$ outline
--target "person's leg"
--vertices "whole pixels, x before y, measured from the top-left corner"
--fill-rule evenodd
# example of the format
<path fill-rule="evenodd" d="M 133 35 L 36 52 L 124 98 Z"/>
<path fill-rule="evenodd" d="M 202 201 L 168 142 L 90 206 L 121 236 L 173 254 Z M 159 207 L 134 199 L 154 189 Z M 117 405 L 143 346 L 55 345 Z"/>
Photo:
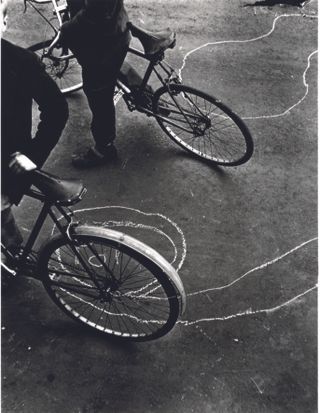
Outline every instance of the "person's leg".
<path fill-rule="evenodd" d="M 116 123 L 114 101 L 113 101 L 115 85 L 113 84 L 98 90 L 85 90 L 85 91 L 92 114 L 91 130 L 95 143 L 96 149 L 102 153 L 104 152 L 107 146 L 113 142 L 116 136 Z"/>
<path fill-rule="evenodd" d="M 72 163 L 77 167 L 89 167 L 97 165 L 116 158 L 117 154 L 115 147 L 113 146 L 113 142 L 116 137 L 116 123 L 114 101 L 113 102 L 115 85 L 121 66 L 125 58 L 128 49 L 128 45 L 124 44 L 115 52 L 110 53 L 109 57 L 99 67 L 91 68 L 83 68 L 83 89 L 87 97 L 92 114 L 91 132 L 95 142 L 94 147 L 85 152 L 73 156 Z"/>
<path fill-rule="evenodd" d="M 69 114 L 67 103 L 64 96 L 58 94 L 55 98 L 50 100 L 50 111 L 48 110 L 40 115 L 41 122 L 39 122 L 37 131 L 35 136 L 28 144 L 28 146 L 25 151 L 25 154 L 40 168 L 44 165 L 51 152 L 57 144 L 61 136 L 67 122 Z M 45 125 L 43 124 L 45 120 Z M 44 133 L 44 128 L 46 128 Z"/>
<path fill-rule="evenodd" d="M 116 52 L 110 52 L 109 56 L 105 56 L 105 62 L 101 65 L 100 70 L 96 68 L 95 72 L 92 74 L 99 83 L 98 87 L 90 87 L 90 82 L 86 82 L 89 87 L 86 87 L 86 93 L 88 98 L 88 102 L 92 112 L 92 118 L 91 131 L 97 147 L 102 148 L 112 142 L 116 136 L 116 129 L 115 108 L 113 99 L 116 81 L 127 52 L 128 46 L 125 44 L 120 46 Z"/>
<path fill-rule="evenodd" d="M 117 159 L 117 151 L 113 144 L 113 142 L 116 136 L 115 115 L 115 110 L 113 100 L 114 88 L 114 87 L 105 88 L 101 90 L 91 90 L 84 87 L 84 91 L 87 97 L 88 103 L 92 113 L 91 129 L 95 144 L 88 149 L 72 156 L 72 162 L 75 167 L 82 168 L 90 168 Z"/>

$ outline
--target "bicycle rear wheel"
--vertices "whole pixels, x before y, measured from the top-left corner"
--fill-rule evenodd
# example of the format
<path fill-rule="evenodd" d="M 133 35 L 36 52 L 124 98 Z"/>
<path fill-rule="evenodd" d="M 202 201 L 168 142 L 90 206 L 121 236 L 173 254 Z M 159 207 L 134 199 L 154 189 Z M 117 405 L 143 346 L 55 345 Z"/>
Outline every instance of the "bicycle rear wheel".
<path fill-rule="evenodd" d="M 230 166 L 234 166 L 242 164 L 248 161 L 252 155 L 253 151 L 253 141 L 249 130 L 240 117 L 219 100 L 205 93 L 184 85 L 175 84 L 171 84 L 156 91 L 154 98 L 153 109 L 159 124 L 169 137 L 183 148 L 196 156 L 218 165 Z"/>
<path fill-rule="evenodd" d="M 71 51 L 60 48 L 54 48 L 50 55 L 46 55 L 46 50 L 53 40 L 48 40 L 43 42 L 37 43 L 29 47 L 30 50 L 36 53 L 45 66 L 46 71 L 55 81 L 63 94 L 70 94 L 82 88 L 82 74 L 81 67 L 74 56 L 67 58 L 63 58 L 63 56 L 68 55 Z"/>
<path fill-rule="evenodd" d="M 137 341 L 146 341 L 160 337 L 169 332 L 175 324 L 185 305 L 185 295 L 181 280 L 171 265 L 155 251 L 133 238 L 112 230 L 86 226 L 76 227 L 70 241 L 60 235 L 52 239 L 41 251 L 39 262 L 39 270 L 42 275 L 42 282 L 49 295 L 58 306 L 72 318 L 100 332 L 125 339 Z"/>

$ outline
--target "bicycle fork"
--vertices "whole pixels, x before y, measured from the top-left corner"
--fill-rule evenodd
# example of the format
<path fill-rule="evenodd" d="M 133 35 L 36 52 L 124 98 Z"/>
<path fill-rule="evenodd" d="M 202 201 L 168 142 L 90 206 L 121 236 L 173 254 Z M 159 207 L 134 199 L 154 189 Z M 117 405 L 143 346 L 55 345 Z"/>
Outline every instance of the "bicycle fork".
<path fill-rule="evenodd" d="M 56 206 L 57 208 L 62 215 L 66 220 L 68 224 L 66 230 L 59 222 L 59 221 L 51 210 L 49 210 L 49 214 L 55 223 L 60 232 L 65 238 L 70 248 L 75 255 L 80 264 L 85 270 L 96 287 L 100 293 L 102 298 L 106 298 L 105 295 L 108 294 L 101 286 L 94 273 L 83 258 L 81 254 L 77 249 L 76 244 L 80 245 L 77 239 L 76 232 L 75 230 L 79 223 L 72 222 L 73 211 L 66 213 L 63 208 Z M 89 243 L 86 245 L 91 252 L 97 259 L 109 275 L 114 282 L 115 280 L 113 274 L 110 270 L 105 264 L 99 255 L 92 247 Z"/>

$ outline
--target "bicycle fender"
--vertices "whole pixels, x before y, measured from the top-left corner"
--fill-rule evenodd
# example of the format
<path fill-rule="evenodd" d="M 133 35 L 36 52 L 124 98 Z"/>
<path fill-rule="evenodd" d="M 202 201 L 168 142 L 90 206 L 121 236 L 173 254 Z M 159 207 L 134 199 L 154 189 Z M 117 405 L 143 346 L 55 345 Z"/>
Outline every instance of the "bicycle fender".
<path fill-rule="evenodd" d="M 115 242 L 126 246 L 143 255 L 146 255 L 158 265 L 173 283 L 177 292 L 181 298 L 181 314 L 185 313 L 186 305 L 186 295 L 183 284 L 177 272 L 169 262 L 160 254 L 155 250 L 137 239 L 121 232 L 106 228 L 83 225 L 79 225 L 71 228 L 71 235 L 94 236 L 105 237 Z"/>

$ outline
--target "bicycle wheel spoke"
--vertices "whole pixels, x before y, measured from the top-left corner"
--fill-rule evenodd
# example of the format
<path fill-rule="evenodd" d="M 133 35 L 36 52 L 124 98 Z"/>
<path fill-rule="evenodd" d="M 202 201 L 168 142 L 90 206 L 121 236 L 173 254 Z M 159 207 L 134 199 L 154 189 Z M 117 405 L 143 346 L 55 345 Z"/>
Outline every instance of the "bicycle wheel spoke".
<path fill-rule="evenodd" d="M 54 261 L 54 262 L 59 264 L 61 266 L 67 267 L 74 271 L 78 272 L 77 273 L 81 272 L 82 273 L 87 274 L 87 270 L 86 272 L 83 268 L 77 267 L 76 267 L 73 265 L 64 261 L 62 263 L 61 257 L 60 257 L 57 259 L 55 259 L 51 257 L 50 260 L 50 261 Z"/>
<path fill-rule="evenodd" d="M 56 82 L 58 86 L 63 93 L 70 93 L 79 89 L 82 87 L 82 81 L 81 68 L 74 56 L 68 57 L 70 52 L 66 51 L 63 55 L 60 49 L 53 48 L 49 54 L 47 54 L 47 49 L 51 42 L 48 38 L 48 41 L 42 42 L 30 47 L 31 50 L 35 52 L 43 63 L 47 72 Z"/>
<path fill-rule="evenodd" d="M 139 254 L 129 249 L 122 249 L 101 239 L 94 240 L 85 238 L 77 240 L 77 244 L 72 247 L 69 243 L 58 246 L 51 254 L 48 260 L 48 275 L 44 283 L 47 289 L 52 292 L 53 297 L 64 310 L 71 316 L 94 329 L 118 336 L 144 340 L 162 335 L 173 326 L 179 310 L 179 306 L 175 292 L 170 283 L 161 281 L 150 268 L 157 268 L 154 264 L 149 268 L 146 264 L 148 260 L 140 262 Z M 171 314 L 174 307 L 176 316 Z"/>
<path fill-rule="evenodd" d="M 88 244 L 88 249 L 90 249 L 91 253 L 92 251 L 94 255 L 97 259 L 97 260 L 104 269 L 109 276 L 113 277 L 113 272 L 110 270 L 108 266 L 106 266 L 104 261 L 101 257 L 101 255 L 104 257 L 103 251 L 101 249 L 101 254 L 99 255 L 95 248 L 91 245 Z M 89 258 L 87 255 L 88 261 L 90 261 L 91 257 Z"/>
<path fill-rule="evenodd" d="M 253 149 L 252 137 L 241 119 L 223 104 L 215 99 L 207 95 L 192 88 L 182 85 L 170 85 L 169 91 L 165 91 L 158 97 L 158 102 L 166 102 L 168 113 L 166 117 L 160 118 L 156 118 L 163 130 L 175 141 L 181 146 L 192 153 L 202 158 L 224 165 L 237 165 L 245 162 L 251 157 Z"/>
<path fill-rule="evenodd" d="M 51 265 L 53 269 L 57 269 L 56 265 L 59 265 L 60 269 L 62 267 L 62 263 L 60 259 L 59 258 L 55 259 L 51 257 L 50 260 L 50 265 Z M 65 262 L 64 263 L 63 265 L 67 267 L 71 270 L 75 271 L 78 274 L 80 270 L 81 271 L 85 273 L 82 269 L 77 268 L 72 265 Z M 66 269 L 64 269 L 66 273 L 71 273 Z"/>

